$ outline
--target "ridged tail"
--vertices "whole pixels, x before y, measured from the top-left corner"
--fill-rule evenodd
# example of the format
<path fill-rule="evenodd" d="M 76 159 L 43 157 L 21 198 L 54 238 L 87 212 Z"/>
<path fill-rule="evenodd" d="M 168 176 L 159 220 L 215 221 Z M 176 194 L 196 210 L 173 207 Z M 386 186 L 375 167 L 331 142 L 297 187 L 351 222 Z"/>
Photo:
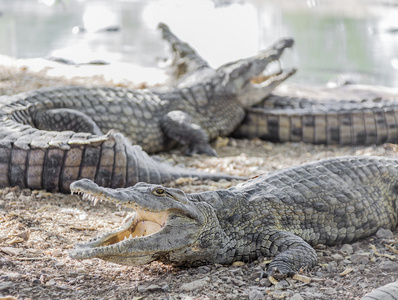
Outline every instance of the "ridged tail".
<path fill-rule="evenodd" d="M 296 98 L 298 107 L 276 108 L 269 109 L 264 107 L 249 108 L 245 119 L 240 127 L 235 131 L 233 135 L 240 138 L 258 138 L 278 142 L 297 142 L 302 141 L 307 143 L 320 144 L 358 145 L 381 144 L 387 142 L 398 143 L 398 101 L 365 102 L 361 103 L 348 101 L 340 102 L 336 101 L 323 105 L 314 106 L 306 99 Z"/>
<path fill-rule="evenodd" d="M 165 183 L 180 177 L 198 177 L 204 179 L 238 179 L 240 178 L 222 174 L 210 174 L 176 167 L 154 160 L 138 146 L 133 146 L 120 133 L 112 133 L 102 136 L 96 136 L 86 133 L 77 133 L 70 131 L 59 132 L 38 130 L 30 126 L 7 120 L 2 123 L 0 135 L 0 187 L 13 186 L 18 186 L 22 188 L 41 189 L 52 191 L 69 192 L 71 183 L 81 178 L 89 178 L 101 186 L 114 188 L 130 186 L 142 181 L 150 183 Z"/>

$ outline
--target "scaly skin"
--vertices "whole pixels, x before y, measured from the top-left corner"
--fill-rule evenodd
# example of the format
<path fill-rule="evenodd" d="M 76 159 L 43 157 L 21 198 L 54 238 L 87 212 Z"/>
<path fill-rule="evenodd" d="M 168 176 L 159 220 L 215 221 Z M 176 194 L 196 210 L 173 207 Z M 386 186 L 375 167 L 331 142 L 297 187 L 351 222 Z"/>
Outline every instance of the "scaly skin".
<path fill-rule="evenodd" d="M 3 121 L 10 120 L 33 126 L 41 130 L 87 132 L 97 135 L 102 135 L 112 129 L 122 133 L 134 143 L 141 146 L 145 152 L 154 153 L 168 149 L 177 142 L 187 146 L 186 154 L 202 153 L 215 156 L 215 152 L 208 143 L 218 136 L 227 136 L 240 124 L 244 117 L 244 107 L 259 101 L 270 93 L 280 83 L 293 74 L 295 70 L 281 71 L 277 74 L 261 78 L 259 83 L 251 83 L 252 79 L 256 78 L 263 73 L 269 63 L 279 60 L 285 49 L 293 45 L 293 39 L 281 40 L 268 49 L 255 56 L 226 64 L 215 70 L 199 57 L 189 45 L 182 42 L 162 23 L 160 28 L 166 41 L 170 43 L 174 52 L 174 67 L 181 62 L 176 62 L 181 55 L 189 57 L 185 65 L 190 72 L 179 79 L 175 87 L 147 90 L 131 90 L 123 88 L 52 87 L 11 96 L 4 96 L 0 98 L 1 105 L 2 125 L 8 129 L 14 125 Z M 188 56 L 187 49 L 191 51 Z"/>
<path fill-rule="evenodd" d="M 246 109 L 247 113 L 243 122 L 233 134 L 233 136 L 243 138 L 258 138 L 278 142 L 297 142 L 302 141 L 307 143 L 322 144 L 359 145 L 381 144 L 387 142 L 398 143 L 398 90 L 393 88 L 359 85 L 347 85 L 336 88 L 324 88 L 297 86 L 292 86 L 285 86 L 266 98 L 260 103 L 251 108 Z"/>
<path fill-rule="evenodd" d="M 235 261 L 251 261 L 260 256 L 275 256 L 266 273 L 271 276 L 276 271 L 290 275 L 305 267 L 313 267 L 317 261 L 315 250 L 311 247 L 319 244 L 334 245 L 340 243 L 348 243 L 373 234 L 380 228 L 395 229 L 398 221 L 398 159 L 377 157 L 344 157 L 329 159 L 297 167 L 289 168 L 258 177 L 228 189 L 192 194 L 186 194 L 180 190 L 140 182 L 133 187 L 117 190 L 102 188 L 88 180 L 77 181 L 71 185 L 72 193 L 83 194 L 83 199 L 112 202 L 135 210 L 135 214 L 127 219 L 120 229 L 75 247 L 70 253 L 71 257 L 77 259 L 99 258 L 120 264 L 133 265 L 144 264 L 156 260 L 177 265 L 193 266 L 212 263 L 229 264 Z"/>
<path fill-rule="evenodd" d="M 398 300 L 398 281 L 396 281 L 375 289 L 360 299 L 362 300 Z"/>
<path fill-rule="evenodd" d="M 168 149 L 177 142 L 187 145 L 187 154 L 201 153 L 216 155 L 208 140 L 231 133 L 244 117 L 244 106 L 269 94 L 273 88 L 292 74 L 294 70 L 282 71 L 265 79 L 256 85 L 250 81 L 261 74 L 270 62 L 278 60 L 286 48 L 292 46 L 294 40 L 288 39 L 282 40 L 259 55 L 227 64 L 215 70 L 211 68 L 186 44 L 180 41 L 165 25 L 160 24 L 163 35 L 173 48 L 175 58 L 189 57 L 185 64 L 191 72 L 180 79 L 175 87 L 164 90 L 132 90 L 121 88 L 67 86 L 46 88 L 10 96 L 0 96 L 0 187 L 9 186 L 67 192 L 71 182 L 81 178 L 89 178 L 102 186 L 117 187 L 131 186 L 140 181 L 155 183 L 164 183 L 179 177 L 223 178 L 232 179 L 229 175 L 206 174 L 171 167 L 150 158 L 140 147 L 149 152 L 156 152 Z M 138 145 L 132 147 L 131 142 Z"/>
<path fill-rule="evenodd" d="M 51 191 L 70 192 L 70 183 L 81 178 L 89 178 L 102 186 L 115 187 L 113 188 L 131 186 L 141 181 L 156 183 L 166 183 L 181 177 L 192 177 L 215 180 L 224 179 L 231 180 L 240 178 L 223 174 L 213 174 L 175 167 L 150 157 L 138 146 L 130 144 L 121 134 L 111 132 L 104 136 L 97 136 L 86 133 L 43 131 L 8 120 L 1 124 L 0 141 L 0 187 L 13 186 L 18 186 L 22 188 L 39 189 L 45 189 Z"/>

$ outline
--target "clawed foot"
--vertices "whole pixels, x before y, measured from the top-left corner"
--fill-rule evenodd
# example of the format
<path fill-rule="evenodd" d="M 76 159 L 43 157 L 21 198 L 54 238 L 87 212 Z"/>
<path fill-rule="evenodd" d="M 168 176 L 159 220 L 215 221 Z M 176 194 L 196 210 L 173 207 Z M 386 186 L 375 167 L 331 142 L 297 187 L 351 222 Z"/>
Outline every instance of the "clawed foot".
<path fill-rule="evenodd" d="M 280 269 L 273 267 L 275 268 L 268 268 L 263 274 L 263 278 L 267 278 L 271 276 L 275 278 L 279 278 L 292 277 L 296 272 L 290 270 L 284 269 Z"/>
<path fill-rule="evenodd" d="M 280 261 L 276 263 L 271 262 L 269 266 L 266 271 L 261 274 L 260 278 L 267 278 L 271 277 L 278 278 L 292 277 L 296 272 L 297 271 L 293 271 L 290 265 L 286 263 Z"/>
<path fill-rule="evenodd" d="M 215 150 L 208 144 L 193 144 L 195 145 L 191 145 L 185 149 L 184 154 L 188 156 L 192 156 L 195 154 L 205 154 L 205 155 L 217 157 L 218 156 Z"/>

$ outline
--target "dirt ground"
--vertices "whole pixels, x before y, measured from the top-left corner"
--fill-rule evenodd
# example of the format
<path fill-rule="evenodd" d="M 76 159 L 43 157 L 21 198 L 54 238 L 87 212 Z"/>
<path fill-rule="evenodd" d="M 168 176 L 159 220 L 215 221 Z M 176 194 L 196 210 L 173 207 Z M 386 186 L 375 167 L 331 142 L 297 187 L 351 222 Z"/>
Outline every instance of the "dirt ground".
<path fill-rule="evenodd" d="M 320 246 L 316 248 L 320 262 L 313 270 L 303 270 L 302 277 L 282 279 L 274 283 L 260 277 L 269 257 L 246 264 L 238 262 L 231 266 L 212 265 L 195 268 L 177 268 L 155 262 L 145 266 L 131 267 L 117 265 L 97 259 L 78 261 L 70 259 L 67 252 L 77 243 L 85 241 L 103 231 L 117 227 L 127 213 L 108 204 L 92 205 L 75 196 L 11 188 L 0 189 L 0 298 L 9 295 L 19 299 L 259 299 L 358 299 L 374 288 L 398 280 L 398 231 L 381 230 L 374 236 L 349 245 L 339 245 L 332 247 Z M 217 140 L 214 144 L 219 154 L 218 158 L 202 156 L 183 157 L 178 150 L 159 155 L 172 162 L 207 171 L 213 170 L 237 175 L 254 176 L 278 169 L 324 158 L 345 155 L 366 155 L 397 156 L 397 146 L 389 144 L 369 147 L 352 147 L 318 146 L 295 143 L 278 144 L 257 140 L 237 140 L 225 138 Z M 48 78 L 44 72 L 32 74 L 25 68 L 0 67 L 0 94 L 11 94 L 40 87 L 65 84 L 116 85 L 98 78 L 76 78 L 72 79 Z M 169 185 L 178 186 L 188 193 L 226 187 L 237 183 L 186 180 Z M 133 87 L 137 85 L 124 84 Z"/>

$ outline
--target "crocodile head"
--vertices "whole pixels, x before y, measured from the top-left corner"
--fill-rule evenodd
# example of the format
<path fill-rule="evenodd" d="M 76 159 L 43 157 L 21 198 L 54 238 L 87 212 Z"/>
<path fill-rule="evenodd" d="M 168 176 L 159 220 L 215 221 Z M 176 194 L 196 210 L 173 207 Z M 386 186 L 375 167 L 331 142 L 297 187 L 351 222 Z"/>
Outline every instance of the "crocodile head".
<path fill-rule="evenodd" d="M 296 72 L 296 69 L 292 68 L 285 70 L 281 68 L 280 59 L 285 50 L 293 46 L 294 40 L 290 38 L 285 38 L 280 40 L 267 49 L 254 56 L 225 64 L 217 69 L 213 69 L 189 44 L 180 40 L 169 28 L 166 24 L 160 23 L 159 28 L 162 33 L 163 39 L 170 44 L 173 55 L 173 59 L 170 60 L 169 70 L 170 80 L 175 86 L 181 89 L 185 87 L 193 87 L 208 82 L 215 87 L 215 92 L 219 97 L 212 98 L 222 98 L 226 95 L 231 95 L 238 99 L 241 104 L 245 107 L 250 107 L 258 103 L 271 93 L 273 89 Z M 271 67 L 272 63 L 280 66 L 276 72 L 272 72 Z"/>
<path fill-rule="evenodd" d="M 295 73 L 296 69 L 292 68 L 282 69 L 280 61 L 281 57 L 285 50 L 293 46 L 295 40 L 288 38 L 280 40 L 267 49 L 252 57 L 225 64 L 217 69 L 217 73 L 223 76 L 221 87 L 231 94 L 235 94 L 241 104 L 245 107 L 250 107 L 256 104 L 269 95 L 277 86 Z M 274 63 L 280 67 L 273 73 L 269 64 Z"/>
<path fill-rule="evenodd" d="M 71 192 L 82 195 L 82 199 L 88 199 L 96 203 L 100 201 L 111 202 L 134 210 L 133 214 L 127 218 L 119 229 L 93 239 L 85 243 L 79 244 L 68 254 L 75 259 L 82 259 L 97 258 L 124 265 L 137 265 L 144 264 L 157 260 L 178 265 L 182 264 L 195 265 L 199 261 L 206 261 L 213 256 L 217 245 L 199 251 L 201 236 L 208 232 L 206 225 L 208 217 L 205 208 L 201 207 L 201 204 L 190 201 L 183 191 L 152 184 L 138 183 L 134 187 L 114 189 L 100 187 L 88 179 L 82 179 L 71 184 Z"/>

